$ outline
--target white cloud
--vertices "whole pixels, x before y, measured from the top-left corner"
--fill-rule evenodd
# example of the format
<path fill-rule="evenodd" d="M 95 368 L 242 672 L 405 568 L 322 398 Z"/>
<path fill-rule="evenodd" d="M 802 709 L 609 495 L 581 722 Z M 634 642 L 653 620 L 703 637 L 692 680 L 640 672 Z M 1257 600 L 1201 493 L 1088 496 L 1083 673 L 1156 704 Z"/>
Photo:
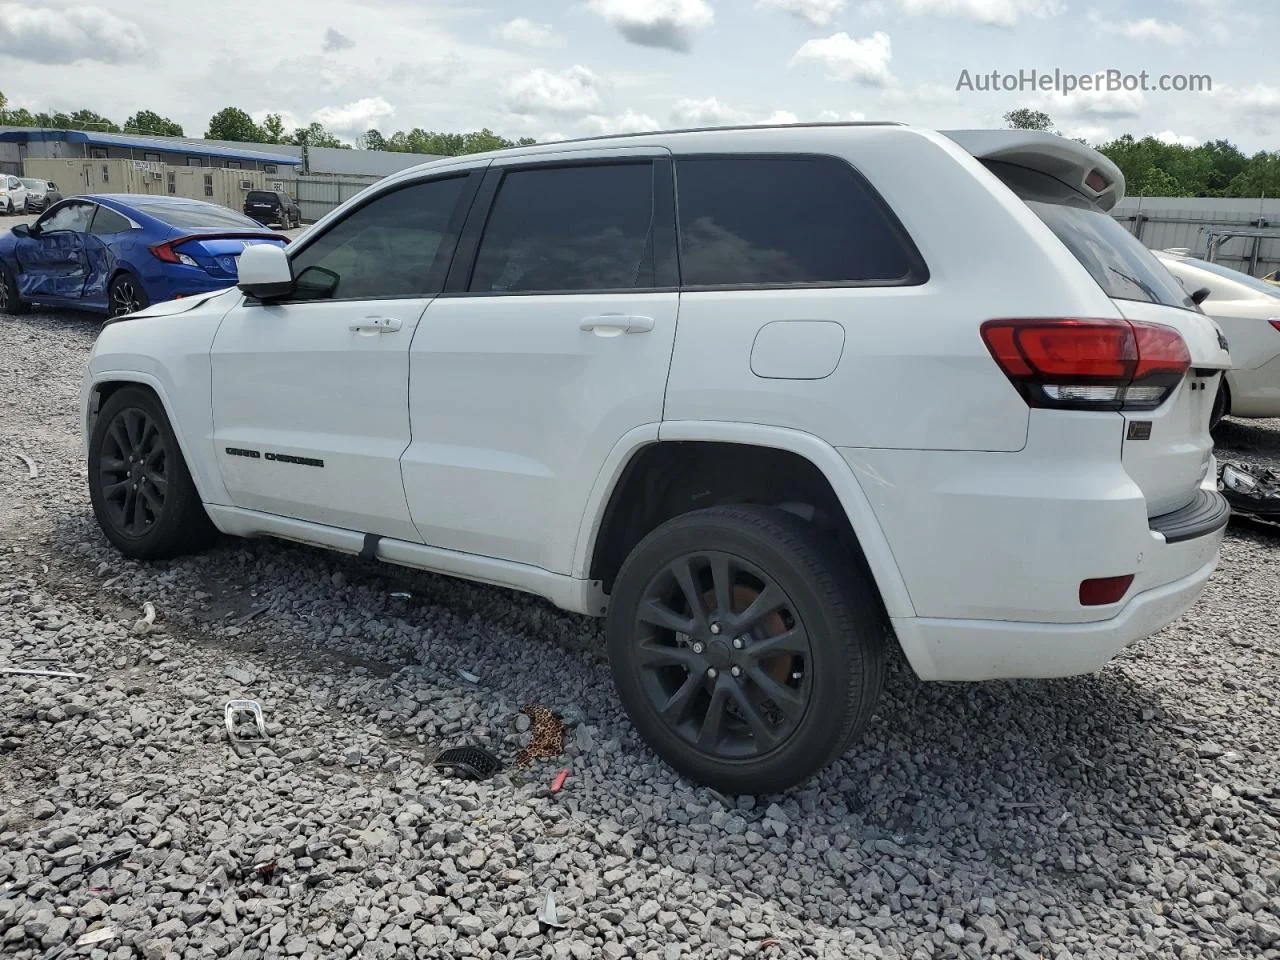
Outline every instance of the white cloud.
<path fill-rule="evenodd" d="M 506 22 L 496 29 L 496 35 L 506 43 L 539 48 L 549 48 L 562 46 L 564 41 L 549 25 L 536 23 L 523 17 Z"/>
<path fill-rule="evenodd" d="M 688 52 L 693 32 L 709 27 L 714 21 L 714 12 L 707 0 L 587 0 L 587 8 L 612 24 L 629 42 L 643 46 L 664 48 L 679 52 Z"/>
<path fill-rule="evenodd" d="M 1109 22 L 1104 18 L 1095 15 L 1094 20 L 1103 32 L 1112 33 L 1137 41 L 1153 41 L 1171 45 L 1182 45 L 1191 39 L 1187 30 L 1175 23 L 1148 18 L 1136 20 Z"/>
<path fill-rule="evenodd" d="M 340 135 L 344 134 L 353 137 L 364 133 L 368 130 L 384 123 L 395 114 L 395 108 L 382 97 L 367 97 L 343 105 L 322 107 L 313 114 L 313 119 L 321 124 L 328 130 Z"/>
<path fill-rule="evenodd" d="M 250 115 L 254 122 L 260 125 L 264 123 L 269 114 L 279 114 L 282 125 L 286 132 L 291 132 L 306 125 L 298 116 L 288 110 L 277 110 L 266 109 L 262 110 L 250 111 Z"/>
<path fill-rule="evenodd" d="M 788 13 L 816 27 L 827 26 L 846 7 L 846 0 L 756 0 L 756 8 L 771 8 Z"/>
<path fill-rule="evenodd" d="M 867 120 L 866 114 L 858 111 L 850 111 L 842 112 L 831 110 L 823 110 L 817 115 L 817 121 L 826 123 L 847 122 L 858 122 Z"/>
<path fill-rule="evenodd" d="M 1178 145 L 1186 147 L 1196 147 L 1202 142 L 1200 138 L 1189 135 L 1180 135 L 1171 130 L 1168 130 L 1153 134 L 1154 138 L 1164 143 L 1172 145 Z"/>
<path fill-rule="evenodd" d="M 734 108 L 715 97 L 709 97 L 701 100 L 689 98 L 681 99 L 674 104 L 671 115 L 673 123 L 680 127 L 698 127 L 740 125 L 750 123 L 752 118 L 750 113 Z"/>
<path fill-rule="evenodd" d="M 603 105 L 603 81 L 589 69 L 579 64 L 558 73 L 542 68 L 537 68 L 510 78 L 504 86 L 505 99 L 512 112 L 525 115 L 545 113 L 567 115 L 598 113 Z"/>
<path fill-rule="evenodd" d="M 829 79 L 856 82 L 863 85 L 884 87 L 894 80 L 889 70 L 891 55 L 890 35 L 880 31 L 861 39 L 851 37 L 847 32 L 836 33 L 829 37 L 810 40 L 800 47 L 790 61 L 791 66 L 813 64 L 821 65 Z"/>
<path fill-rule="evenodd" d="M 586 132 L 592 134 L 613 134 L 655 131 L 661 128 L 660 124 L 650 116 L 627 108 L 623 113 L 611 116 L 595 114 L 586 116 L 578 125 Z"/>
<path fill-rule="evenodd" d="M 1060 112 L 1082 119 L 1101 120 L 1126 119 L 1139 117 L 1146 105 L 1146 99 L 1140 91 L 1081 90 L 1065 95 L 1054 95 L 1034 105 L 1053 116 Z"/>
<path fill-rule="evenodd" d="M 349 49 L 355 46 L 355 42 L 350 37 L 331 27 L 325 31 L 322 43 L 322 50 L 325 52 L 337 52 Z"/>
<path fill-rule="evenodd" d="M 149 47 L 139 25 L 98 7 L 74 6 L 55 9 L 47 7 L 42 0 L 37 6 L 24 3 L 0 3 L 0 55 L 37 63 L 64 65 L 86 60 L 108 63 L 124 63 L 142 57 Z"/>
<path fill-rule="evenodd" d="M 1043 18 L 1055 16 L 1063 11 L 1064 6 L 1061 0 L 897 0 L 898 7 L 906 14 L 918 16 L 951 16 L 972 20 L 980 24 L 1007 28 L 1015 26 L 1021 17 L 1030 16 Z"/>
<path fill-rule="evenodd" d="M 1112 139 L 1109 128 L 1102 125 L 1082 125 L 1068 126 L 1062 129 L 1062 134 L 1070 139 L 1080 139 L 1095 145 L 1104 143 Z"/>
<path fill-rule="evenodd" d="M 799 118 L 795 113 L 785 110 L 775 110 L 760 122 L 766 125 L 783 125 L 796 124 L 801 122 Z"/>
<path fill-rule="evenodd" d="M 1257 84 L 1250 88 L 1238 90 L 1223 90 L 1247 115 L 1280 115 L 1280 88 L 1263 84 Z"/>

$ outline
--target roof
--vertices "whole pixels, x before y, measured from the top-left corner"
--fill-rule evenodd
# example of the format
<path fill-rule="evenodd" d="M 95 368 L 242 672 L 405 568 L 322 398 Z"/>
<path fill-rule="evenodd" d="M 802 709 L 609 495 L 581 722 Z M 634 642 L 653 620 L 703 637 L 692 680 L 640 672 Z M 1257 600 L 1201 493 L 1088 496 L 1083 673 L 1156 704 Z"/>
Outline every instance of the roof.
<path fill-rule="evenodd" d="M 39 128 L 18 128 L 0 132 L 0 141 L 14 142 L 53 141 L 154 152 L 172 153 L 213 158 L 268 163 L 293 166 L 301 164 L 301 159 L 283 154 L 241 147 L 223 147 L 199 140 L 86 131 Z"/>

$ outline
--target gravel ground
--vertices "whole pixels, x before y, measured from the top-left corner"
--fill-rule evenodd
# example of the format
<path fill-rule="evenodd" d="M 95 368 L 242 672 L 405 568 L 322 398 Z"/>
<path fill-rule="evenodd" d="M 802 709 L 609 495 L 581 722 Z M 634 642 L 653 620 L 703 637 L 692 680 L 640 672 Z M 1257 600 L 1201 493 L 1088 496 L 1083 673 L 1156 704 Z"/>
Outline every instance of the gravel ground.
<path fill-rule="evenodd" d="M 153 566 L 128 563 L 108 547 L 90 518 L 76 420 L 78 381 L 97 321 L 67 314 L 0 319 L 0 665 L 69 668 L 87 680 L 0 676 L 0 954 L 10 958 L 509 957 L 598 958 L 759 957 L 1280 958 L 1280 536 L 1233 530 L 1206 598 L 1191 614 L 1095 676 L 1054 682 L 922 684 L 895 661 L 883 704 L 862 744 L 816 780 L 784 796 L 729 799 L 683 781 L 653 759 L 622 717 L 611 690 L 597 626 L 520 595 L 275 542 L 224 542 L 203 556 Z M 479 784 L 444 777 L 429 766 L 440 747 L 476 739 L 506 760 L 504 773 Z M 564 754 L 521 769 L 514 758 L 530 737 L 524 704 L 554 709 L 568 724 Z M 233 752 L 222 724 L 228 697 L 256 697 L 265 710 L 270 742 Z M 1280 423 L 1232 425 L 1229 440 L 1280 457 Z M 555 890 L 567 928 L 541 931 L 534 914 L 547 890 Z M 135 627 L 145 601 L 159 611 L 153 628 Z M 571 772 L 559 794 L 547 786 L 560 767 Z M 32 480 L 19 452 L 39 468 Z"/>

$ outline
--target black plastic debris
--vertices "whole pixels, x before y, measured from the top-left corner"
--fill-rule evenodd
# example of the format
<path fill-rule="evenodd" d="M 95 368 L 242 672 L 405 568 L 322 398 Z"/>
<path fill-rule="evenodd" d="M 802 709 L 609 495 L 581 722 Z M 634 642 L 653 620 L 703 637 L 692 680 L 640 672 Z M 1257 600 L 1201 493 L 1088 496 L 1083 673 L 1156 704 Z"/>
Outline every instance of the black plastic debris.
<path fill-rule="evenodd" d="M 1219 489 L 1230 505 L 1234 514 L 1261 522 L 1280 525 L 1280 471 L 1260 468 L 1237 462 L 1222 464 L 1219 474 Z"/>
<path fill-rule="evenodd" d="M 454 775 L 476 780 L 488 779 L 503 768 L 501 761 L 490 752 L 478 746 L 470 745 L 445 749 L 432 764 L 436 768 L 449 771 Z"/>

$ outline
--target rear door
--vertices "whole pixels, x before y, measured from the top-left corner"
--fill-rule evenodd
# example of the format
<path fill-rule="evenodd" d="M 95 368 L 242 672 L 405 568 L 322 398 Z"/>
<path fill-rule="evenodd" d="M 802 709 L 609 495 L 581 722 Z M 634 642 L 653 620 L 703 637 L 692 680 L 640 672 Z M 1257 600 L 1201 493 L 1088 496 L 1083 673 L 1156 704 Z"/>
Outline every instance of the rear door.
<path fill-rule="evenodd" d="M 364 533 L 414 541 L 417 537 L 401 482 L 400 457 L 411 440 L 408 408 L 409 346 L 424 310 L 441 287 L 465 212 L 480 175 L 463 172 L 402 185 L 370 198 L 303 244 L 291 257 L 297 288 L 288 299 L 264 303 L 247 299 L 229 312 L 219 327 L 211 351 L 215 453 L 228 492 L 236 506 Z"/>
<path fill-rule="evenodd" d="M 614 447 L 632 430 L 647 429 L 657 437 L 680 297 L 676 289 L 673 199 L 669 155 L 660 148 L 612 148 L 539 157 L 535 166 L 525 157 L 494 161 L 470 219 L 446 292 L 429 307 L 412 345 L 410 388 L 413 440 L 403 459 L 404 484 L 414 521 L 425 544 L 569 573 L 584 502 Z"/>
<path fill-rule="evenodd" d="M 1231 358 L 1212 321 L 1195 305 L 1184 288 L 1140 242 L 1078 190 L 1042 172 L 994 161 L 987 166 L 1020 196 L 1055 234 L 1109 296 L 1119 313 L 1127 320 L 1160 325 L 1178 331 L 1190 355 L 1191 365 L 1179 387 L 1155 410 L 1124 411 L 1123 460 L 1126 471 L 1143 492 L 1152 517 L 1178 510 L 1192 500 L 1210 465 L 1213 445 L 1209 432 L 1210 415 L 1221 372 L 1231 366 Z"/>

